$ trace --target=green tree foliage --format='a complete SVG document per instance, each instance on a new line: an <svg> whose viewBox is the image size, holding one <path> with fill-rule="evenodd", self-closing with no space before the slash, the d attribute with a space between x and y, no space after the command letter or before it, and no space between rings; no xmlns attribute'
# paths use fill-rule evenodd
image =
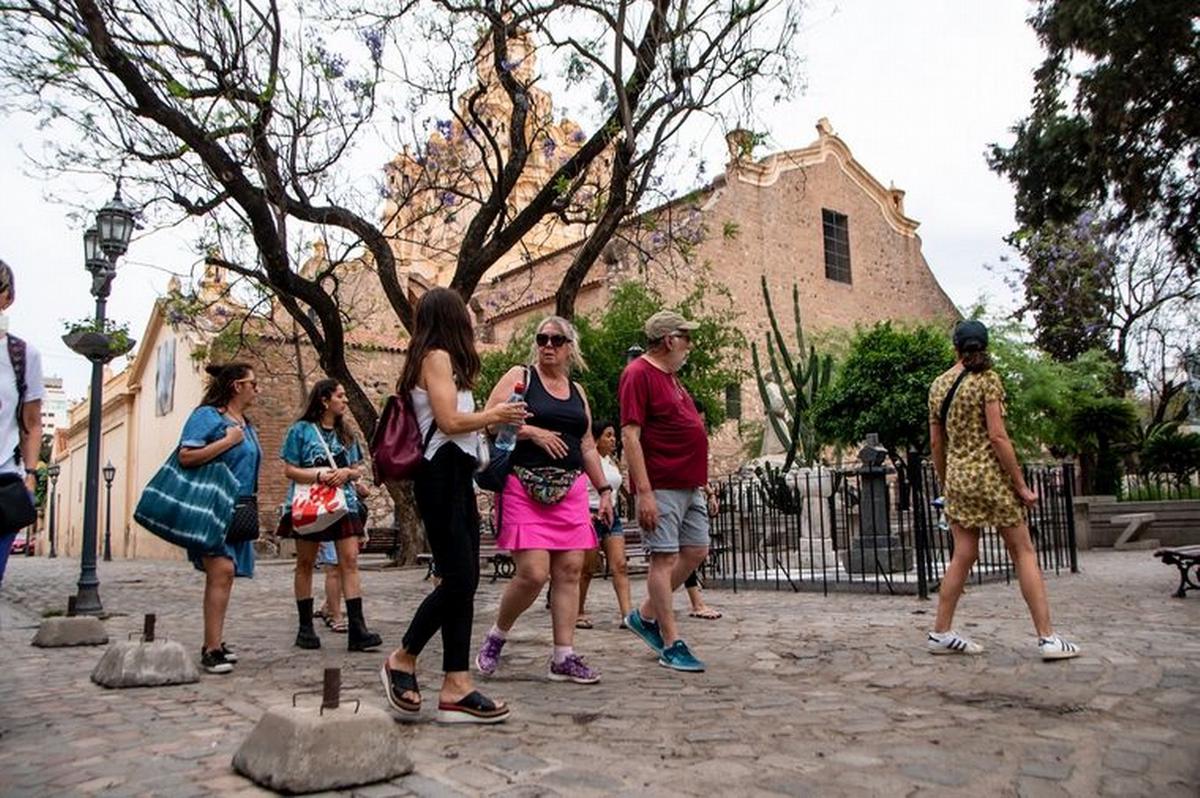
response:
<svg viewBox="0 0 1200 798"><path fill-rule="evenodd" d="M1147 438L1140 451L1139 464L1143 474L1170 474L1178 484L1183 485L1193 475L1200 471L1200 433L1181 433L1178 424L1172 423L1160 426L1156 432Z"/></svg>
<svg viewBox="0 0 1200 798"><path fill-rule="evenodd" d="M1014 324L991 326L989 347L995 368L1005 385L1006 429L1017 450L1026 458L1040 458L1048 452L1057 458L1074 454L1078 447L1069 420L1072 410L1087 400L1107 393L1115 367L1107 352L1090 350L1067 362L1056 360L1031 345Z"/></svg>
<svg viewBox="0 0 1200 798"><path fill-rule="evenodd" d="M868 432L876 432L894 461L898 461L909 446L926 449L928 440L928 389L933 380L954 363L954 353L945 331L926 326L907 329L895 326L890 322L881 322L868 329L857 331L847 356L831 387L817 401L815 420L819 435L842 445L852 446L862 441Z"/></svg>
<svg viewBox="0 0 1200 798"><path fill-rule="evenodd" d="M668 306L661 294L639 281L629 281L615 288L601 313L576 319L582 353L589 367L587 371L573 375L587 394L593 417L618 421L617 388L628 350L633 345L645 346L643 324L650 315ZM700 326L693 334L693 350L679 376L691 394L703 405L709 428L719 426L726 418L724 398L726 386L740 383L743 374L738 362L746 347L745 338L735 325L736 315L727 290L717 284L701 281L675 308L685 317L699 322ZM484 354L481 378L476 388L476 398L483 402L499 378L512 366L528 362L531 342L538 322L534 321L511 340L504 349Z"/></svg>
<svg viewBox="0 0 1200 798"><path fill-rule="evenodd" d="M1051 223L1069 223L1088 207L1112 206L1119 227L1142 221L1157 224L1170 236L1176 256L1194 271L1200 263L1200 132L1200 24L1195 0L1040 0L1030 22L1047 54L1036 72L1031 114L1014 127L1016 138L1011 147L992 146L989 164L1015 184L1018 224L1029 230Z"/></svg>
<svg viewBox="0 0 1200 798"><path fill-rule="evenodd" d="M1085 494L1121 495L1122 455L1127 447L1137 436L1138 420L1136 409L1129 400L1108 396L1086 398L1072 409L1067 421L1078 451L1083 459L1081 474Z"/></svg>

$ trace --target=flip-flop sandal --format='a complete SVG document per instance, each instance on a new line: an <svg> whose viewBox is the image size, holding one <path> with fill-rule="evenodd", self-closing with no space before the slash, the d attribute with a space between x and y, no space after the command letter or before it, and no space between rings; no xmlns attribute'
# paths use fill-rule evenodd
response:
<svg viewBox="0 0 1200 798"><path fill-rule="evenodd" d="M494 724L505 721L510 716L510 709L505 705L498 705L478 691L473 691L457 702L439 702L437 720L442 723Z"/></svg>
<svg viewBox="0 0 1200 798"><path fill-rule="evenodd" d="M325 620L326 626L336 633L348 633L348 622L344 619L333 620L327 617Z"/></svg>
<svg viewBox="0 0 1200 798"><path fill-rule="evenodd" d="M593 629L593 623L590 619L585 617L582 617L576 620L575 627L577 629Z"/></svg>
<svg viewBox="0 0 1200 798"><path fill-rule="evenodd" d="M421 704L419 699L415 702L405 699L402 694L409 692L419 694L419 689L415 673L390 669L385 661L380 671L380 676L389 705L399 712L411 715L420 712Z"/></svg>
<svg viewBox="0 0 1200 798"><path fill-rule="evenodd" d="M689 613L690 617L708 620L716 620L724 617L720 611L710 608L706 608L705 610L697 611L693 611Z"/></svg>

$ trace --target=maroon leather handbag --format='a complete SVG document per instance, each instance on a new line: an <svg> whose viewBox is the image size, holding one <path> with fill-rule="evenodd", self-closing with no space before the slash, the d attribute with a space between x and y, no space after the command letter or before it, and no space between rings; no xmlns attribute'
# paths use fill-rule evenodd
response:
<svg viewBox="0 0 1200 798"><path fill-rule="evenodd" d="M387 400L371 441L370 449L374 465L375 483L380 485L387 481L410 480L414 477L422 459L428 438L423 441L415 412L409 396L391 395ZM436 425L431 425L429 437L431 438Z"/></svg>

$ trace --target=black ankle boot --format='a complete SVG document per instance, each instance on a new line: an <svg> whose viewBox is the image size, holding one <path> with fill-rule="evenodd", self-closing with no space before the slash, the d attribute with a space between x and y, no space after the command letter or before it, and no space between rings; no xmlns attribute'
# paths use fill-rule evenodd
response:
<svg viewBox="0 0 1200 798"><path fill-rule="evenodd" d="M312 597L305 599L296 600L299 622L298 630L294 645L303 649L319 649L322 645L313 627L313 609L314 601Z"/></svg>
<svg viewBox="0 0 1200 798"><path fill-rule="evenodd" d="M375 649L382 645L382 638L377 634L368 630L363 617L362 598L345 599L348 624L348 651L367 651Z"/></svg>

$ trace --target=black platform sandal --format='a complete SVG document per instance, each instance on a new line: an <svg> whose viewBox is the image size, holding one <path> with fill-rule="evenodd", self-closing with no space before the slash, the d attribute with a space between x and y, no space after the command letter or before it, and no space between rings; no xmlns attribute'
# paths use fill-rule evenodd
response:
<svg viewBox="0 0 1200 798"><path fill-rule="evenodd" d="M389 705L394 709L405 714L415 714L419 712L421 707L420 698L415 702L403 698L404 693L416 693L419 697L420 693L415 673L391 669L385 661L380 670L380 676Z"/></svg>

